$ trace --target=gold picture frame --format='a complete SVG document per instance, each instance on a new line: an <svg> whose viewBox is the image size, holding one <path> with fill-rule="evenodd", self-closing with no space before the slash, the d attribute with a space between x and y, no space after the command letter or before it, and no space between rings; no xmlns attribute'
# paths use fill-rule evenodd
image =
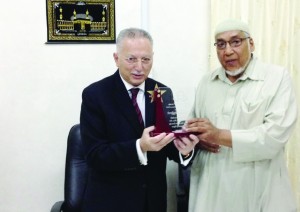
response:
<svg viewBox="0 0 300 212"><path fill-rule="evenodd" d="M47 6L47 43L115 43L116 39L115 18L115 0L87 0L83 1L73 0L46 0Z"/></svg>

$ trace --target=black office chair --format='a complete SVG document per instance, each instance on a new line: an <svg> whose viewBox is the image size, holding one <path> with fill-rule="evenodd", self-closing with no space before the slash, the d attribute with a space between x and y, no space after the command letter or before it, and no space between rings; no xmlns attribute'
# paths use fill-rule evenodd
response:
<svg viewBox="0 0 300 212"><path fill-rule="evenodd" d="M82 204L82 200L84 193L86 185L87 177L87 164L85 159L84 154L80 131L80 125L78 124L71 128L68 136L65 172L64 199L65 200L56 202L51 208L51 212L80 212ZM177 187L176 191L177 199L177 212L187 212L188 197L189 179L189 168L183 168L180 164L178 169L179 175Z"/></svg>
<svg viewBox="0 0 300 212"><path fill-rule="evenodd" d="M64 196L64 201L59 201L54 204L51 209L51 212L80 212L82 203L82 198L85 190L87 178L87 166L86 161L84 155L83 148L80 131L80 125L78 124L73 126L70 130L68 137L67 146L66 162L65 169L65 173Z"/></svg>

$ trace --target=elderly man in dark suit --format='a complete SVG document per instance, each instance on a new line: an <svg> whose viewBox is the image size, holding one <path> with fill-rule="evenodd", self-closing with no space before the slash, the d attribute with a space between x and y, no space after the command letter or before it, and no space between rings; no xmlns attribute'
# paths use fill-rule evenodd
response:
<svg viewBox="0 0 300 212"><path fill-rule="evenodd" d="M154 105L146 92L157 86L161 88L166 86L148 77L153 64L153 42L149 33L141 29L131 28L121 31L117 39L117 51L113 55L118 70L112 75L92 84L83 90L80 121L81 131L89 167L89 177L84 198L82 211L89 212L166 212L167 203L166 162L168 158L185 165L190 160L190 156L199 138L193 135L176 139L174 133L164 133L154 136L150 136L150 132L154 130L155 112ZM138 88L136 102L140 110L138 114L131 100L132 95L131 88Z"/></svg>

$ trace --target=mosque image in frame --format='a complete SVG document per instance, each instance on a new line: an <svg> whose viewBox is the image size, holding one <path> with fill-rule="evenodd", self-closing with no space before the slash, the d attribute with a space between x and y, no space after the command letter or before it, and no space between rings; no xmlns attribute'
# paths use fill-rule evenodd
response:
<svg viewBox="0 0 300 212"><path fill-rule="evenodd" d="M108 0L86 0L85 2L79 1L59 0L61 1L51 0L47 0L47 8L48 42L58 42L56 41L69 42L115 42L115 22L114 5L114 1Z"/></svg>

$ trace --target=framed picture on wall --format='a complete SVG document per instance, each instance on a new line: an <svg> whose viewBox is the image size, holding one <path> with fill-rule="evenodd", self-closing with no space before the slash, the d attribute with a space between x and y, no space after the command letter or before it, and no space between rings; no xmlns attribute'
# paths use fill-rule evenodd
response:
<svg viewBox="0 0 300 212"><path fill-rule="evenodd" d="M82 1L74 0L46 0L47 7L47 43L115 43L116 38L115 19L115 0L86 0Z"/></svg>

